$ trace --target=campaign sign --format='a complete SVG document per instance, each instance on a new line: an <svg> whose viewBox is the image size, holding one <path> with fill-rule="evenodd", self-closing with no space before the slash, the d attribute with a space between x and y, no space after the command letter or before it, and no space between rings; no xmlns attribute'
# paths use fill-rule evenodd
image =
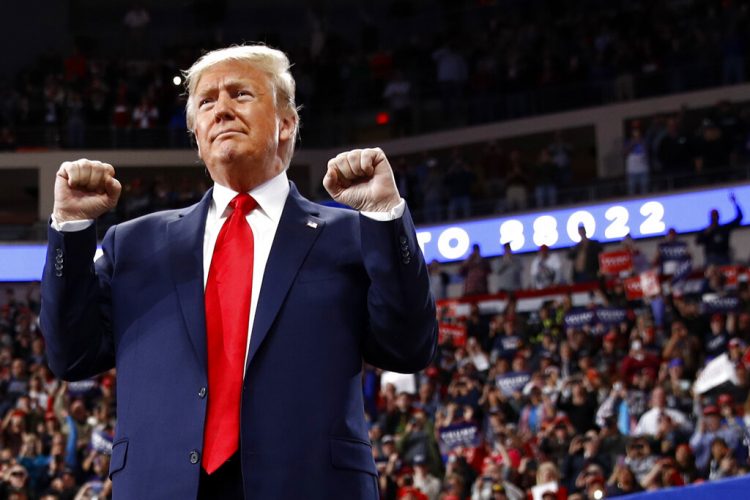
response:
<svg viewBox="0 0 750 500"><path fill-rule="evenodd" d="M584 326L592 324L595 316L595 312L593 309L575 308L566 313L564 320L564 324L566 328L572 328L579 329Z"/></svg>
<svg viewBox="0 0 750 500"><path fill-rule="evenodd" d="M661 288L658 275L655 270L651 270L640 274L640 275L628 278L624 280L624 285L626 297L629 300L637 300L646 297L653 297L659 295L661 292Z"/></svg>
<svg viewBox="0 0 750 500"><path fill-rule="evenodd" d="M659 258L662 267L661 272L665 275L674 275L677 267L683 262L691 259L688 249L687 243L681 241L661 242L658 247Z"/></svg>
<svg viewBox="0 0 750 500"><path fill-rule="evenodd" d="M458 448L473 448L478 447L481 443L481 436L477 425L470 423L459 423L444 427L439 429L439 443L441 454L446 455Z"/></svg>
<svg viewBox="0 0 750 500"><path fill-rule="evenodd" d="M640 276L636 276L625 279L623 283L627 300L637 300L643 298L643 293Z"/></svg>
<svg viewBox="0 0 750 500"><path fill-rule="evenodd" d="M113 439L112 435L102 430L97 430L92 432L91 439L91 448L96 451L104 454L111 455L112 449Z"/></svg>
<svg viewBox="0 0 750 500"><path fill-rule="evenodd" d="M464 324L439 323L439 336L438 340L439 344L449 343L456 347L461 347L466 344L467 330L466 325Z"/></svg>
<svg viewBox="0 0 750 500"><path fill-rule="evenodd" d="M640 274L641 285L641 289L644 297L653 297L657 296L661 294L661 288L658 274L656 270L650 270Z"/></svg>
<svg viewBox="0 0 750 500"><path fill-rule="evenodd" d="M93 390L97 387L97 381L94 379L84 379L86 380L74 381L68 383L68 394L75 396L80 396L84 395Z"/></svg>
<svg viewBox="0 0 750 500"><path fill-rule="evenodd" d="M721 266L719 269L724 279L724 283L726 287L731 288L736 288L738 284L740 272L740 267L736 265L730 265L726 266Z"/></svg>
<svg viewBox="0 0 750 500"><path fill-rule="evenodd" d="M618 325L623 322L627 321L627 309L623 308L607 307L601 307L596 309L596 323L604 325L608 327L611 326Z"/></svg>
<svg viewBox="0 0 750 500"><path fill-rule="evenodd" d="M514 393L522 390L525 385L531 380L531 374L526 372L510 372L496 377L496 385L505 396L513 396Z"/></svg>
<svg viewBox="0 0 750 500"><path fill-rule="evenodd" d="M601 273L607 275L618 275L624 272L628 272L632 270L632 255L629 251L623 250L618 250L620 251L604 252L599 254L599 263Z"/></svg>
<svg viewBox="0 0 750 500"><path fill-rule="evenodd" d="M692 271L692 263L691 259L686 259L676 263L672 270L672 284L681 284L685 282L690 275Z"/></svg>
<svg viewBox="0 0 750 500"><path fill-rule="evenodd" d="M721 297L713 294L704 296L701 306L701 310L703 314L710 315L716 313L725 313L737 311L740 306L740 298L732 296Z"/></svg>

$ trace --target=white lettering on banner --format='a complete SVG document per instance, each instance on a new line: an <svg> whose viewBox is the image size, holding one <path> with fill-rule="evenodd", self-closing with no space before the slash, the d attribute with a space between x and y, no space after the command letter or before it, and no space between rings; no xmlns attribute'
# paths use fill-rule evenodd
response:
<svg viewBox="0 0 750 500"><path fill-rule="evenodd" d="M477 427L466 427L468 428L460 429L456 430L446 431L441 434L442 439L446 444L451 445L456 443L460 443L464 444L472 441L477 431Z"/></svg>
<svg viewBox="0 0 750 500"><path fill-rule="evenodd" d="M612 239L623 238L631 231L627 224L629 217L629 212L625 207L617 205L619 206L613 206L606 210L605 215L606 219L612 222L605 230L605 238Z"/></svg>
<svg viewBox="0 0 750 500"><path fill-rule="evenodd" d="M422 231L416 233L417 242L423 254L425 253L425 245L432 240L432 234L428 231Z"/></svg>
<svg viewBox="0 0 750 500"><path fill-rule="evenodd" d="M605 255L601 257L602 264L607 267L618 267L630 262L632 256L625 254L615 254L613 255Z"/></svg>
<svg viewBox="0 0 750 500"><path fill-rule="evenodd" d="M677 232L681 233L701 230L705 225L705 206L715 206L723 212L729 208L728 192L736 194L740 203L750 204L750 185L737 185L730 188L713 189L651 197L643 199L619 200L608 203L594 203L582 207L553 209L531 213L519 213L504 217L497 217L450 224L418 227L418 242L428 260L453 261L465 258L473 242L481 245L484 257L494 257L502 254L502 244L509 243L514 252L519 253L536 251L542 244L554 249L569 247L579 242L578 226L583 224L589 237L605 243L620 240L629 233L635 238L652 237L665 234L667 228L674 227ZM661 249L663 261L670 257L675 258L682 252L688 253L683 249ZM42 252L38 258L43 262L46 253ZM750 226L749 219L743 222L745 226ZM5 263L0 259L0 267Z"/></svg>
<svg viewBox="0 0 750 500"><path fill-rule="evenodd" d="M470 243L470 239L468 233L463 229L459 227L450 227L442 232L439 237L437 242L438 250L442 256L449 260L456 260L462 258L469 249Z"/></svg>
<svg viewBox="0 0 750 500"><path fill-rule="evenodd" d="M597 318L599 322L607 324L614 324L622 322L627 319L627 311L624 309L611 309L601 308L596 311Z"/></svg>
<svg viewBox="0 0 750 500"><path fill-rule="evenodd" d="M520 221L515 219L511 219L503 222L500 227L500 244L503 245L509 243L512 250L515 251L523 247L525 240L523 223Z"/></svg>
<svg viewBox="0 0 750 500"><path fill-rule="evenodd" d="M578 228L581 224L585 227L586 233L589 238L593 238L596 227L596 221L593 215L589 211L581 210L573 213L569 218L567 224L567 233L569 237L573 242L577 243L581 241L581 237L578 232Z"/></svg>
<svg viewBox="0 0 750 500"><path fill-rule="evenodd" d="M542 215L534 220L533 225L533 240L536 246L546 245L550 247L556 244L559 238L559 235L557 229L557 220L553 217L549 215Z"/></svg>
<svg viewBox="0 0 750 500"><path fill-rule="evenodd" d="M640 232L642 235L653 234L660 234L664 232L666 228L663 218L665 210L661 202L654 201L650 201L645 203L644 203L640 209L640 214L646 216L646 220L640 225Z"/></svg>

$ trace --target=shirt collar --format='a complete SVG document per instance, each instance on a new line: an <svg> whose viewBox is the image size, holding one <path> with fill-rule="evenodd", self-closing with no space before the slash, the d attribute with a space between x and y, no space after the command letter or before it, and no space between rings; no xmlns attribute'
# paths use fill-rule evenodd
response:
<svg viewBox="0 0 750 500"><path fill-rule="evenodd" d="M259 210L276 223L279 221L290 189L288 180L285 170L278 174L278 175L249 191L249 194L257 201ZM228 206L231 201L238 193L229 188L214 182L214 187L212 196L214 205L216 209L216 214L218 218L226 216L226 211Z"/></svg>

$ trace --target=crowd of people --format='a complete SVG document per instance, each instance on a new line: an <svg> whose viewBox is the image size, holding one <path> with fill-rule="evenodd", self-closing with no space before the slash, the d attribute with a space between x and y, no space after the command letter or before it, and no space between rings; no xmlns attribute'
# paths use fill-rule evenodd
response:
<svg viewBox="0 0 750 500"><path fill-rule="evenodd" d="M594 242L569 249L566 257L542 247L531 266L530 288L546 290L548 297L520 289L521 265L507 246L504 255L491 264L476 247L464 263L454 266L455 277L463 281L464 297L440 302L441 341L434 363L413 382L372 368L365 376L366 404L372 418L371 434L383 498L444 500L465 499L597 499L740 476L749 472L747 430L750 421L750 288L742 266L731 257L729 239L744 214L736 202L736 219L722 226L713 214L707 227L696 235L696 243L703 247L705 267L693 270L685 239L671 230L651 260L627 237L621 247L630 252L629 267L608 276L599 268L598 255L604 248ZM661 287L634 297L626 281L652 268L658 269ZM491 274L502 277L504 306L492 305L498 296L488 295L488 282ZM436 294L445 293L445 269L433 262L430 269ZM573 284L566 290L560 260L571 258ZM591 255L591 264L576 270L578 255ZM587 298L574 303L573 292L587 292Z"/></svg>
<svg viewBox="0 0 750 500"><path fill-rule="evenodd" d="M404 376L365 366L363 392L383 500L594 499L720 479L750 473L746 432L750 417L750 290L744 268L730 255L730 235L743 215L738 203L735 221L721 225L716 216L695 241L704 248L704 268L685 271L683 264L690 259L683 237L670 231L651 260L640 254L637 244L626 237L621 246L631 252L631 270L604 277L598 267L575 269L582 247L572 247L566 256L543 247L535 258L528 287L550 292L540 307L524 305L520 266L508 245L497 266L483 258L478 247L457 271L464 285L464 298L439 302L440 345L431 366L414 376ZM115 373L68 384L54 378L47 365L44 342L36 323L40 304L38 284L8 285L0 304L0 498L54 500L107 498L112 484L106 479L115 421ZM624 284L628 277L656 265L662 278L662 289L643 297L631 297ZM502 273L501 290L512 291L501 310L485 307L490 272ZM560 291L565 278L558 261L569 257L576 290L589 292L586 303L574 303L572 289ZM433 288L440 299L446 283L439 265L431 265ZM583 253L597 255L603 248L591 242Z"/></svg>
<svg viewBox="0 0 750 500"><path fill-rule="evenodd" d="M104 374L95 380L67 383L54 378L47 364L44 341L37 324L40 302L38 283L21 286L9 284L5 291L0 310L0 437L0 498L16 500L81 500L107 497L111 492L108 472L115 421L115 373Z"/></svg>
<svg viewBox="0 0 750 500"><path fill-rule="evenodd" d="M531 2L447 2L405 0L356 8L335 5L309 9L307 25L295 25L293 33L274 33L272 37L295 61L298 101L302 104L303 144L313 146L352 142L358 111L388 110L393 135L399 136L444 127L500 120L518 116L746 81L748 10L743 2L680 1L582 2L568 5L542 0ZM192 44L175 40L142 50L149 32L178 31L182 40L204 32L192 26L171 26L181 17L152 15L142 6L123 14L126 33L116 51L106 43L110 32L78 34L75 50L45 54L18 74L7 76L0 92L0 147L187 147L188 141L180 99L181 87L172 83L184 61L191 60L208 44L227 44L221 37L234 36L240 41L265 32L265 26L251 17L241 34L220 30L226 6L201 17L217 27L213 41L197 37ZM341 16L360 27L344 34L333 28ZM441 110L435 115L428 112L435 104Z"/></svg>

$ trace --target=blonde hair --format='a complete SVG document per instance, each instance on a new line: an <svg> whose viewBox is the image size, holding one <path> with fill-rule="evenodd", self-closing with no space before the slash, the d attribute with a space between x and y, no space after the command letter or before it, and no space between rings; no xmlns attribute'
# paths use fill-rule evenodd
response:
<svg viewBox="0 0 750 500"><path fill-rule="evenodd" d="M548 461L540 464L539 465L537 470L536 479L537 484L541 484L545 480L544 477L547 472L552 472L555 477L555 480L559 480L560 476L559 471L557 467L553 462Z"/></svg>
<svg viewBox="0 0 750 500"><path fill-rule="evenodd" d="M299 125L299 118L298 109L295 102L295 81L290 72L290 61L284 52L259 44L249 44L247 45L238 45L212 51L205 54L201 57L187 70L183 72L187 92L186 117L188 129L194 133L195 117L196 110L192 98L200 78L206 70L218 64L230 61L236 61L245 63L267 74L270 79L274 94L276 109L282 116L291 117L294 123L293 132L283 159L287 167L290 162L297 136Z"/></svg>

